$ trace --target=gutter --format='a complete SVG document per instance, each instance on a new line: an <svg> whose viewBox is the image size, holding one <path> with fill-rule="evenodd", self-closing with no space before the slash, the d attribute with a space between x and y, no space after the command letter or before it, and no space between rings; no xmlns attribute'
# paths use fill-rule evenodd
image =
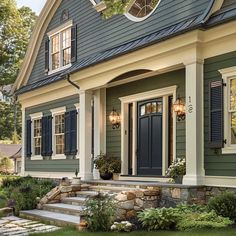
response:
<svg viewBox="0 0 236 236"><path fill-rule="evenodd" d="M67 73L65 76L65 77L68 82L69 83L73 86L79 90L80 90L80 87L72 81L71 81L70 77L70 73Z"/></svg>

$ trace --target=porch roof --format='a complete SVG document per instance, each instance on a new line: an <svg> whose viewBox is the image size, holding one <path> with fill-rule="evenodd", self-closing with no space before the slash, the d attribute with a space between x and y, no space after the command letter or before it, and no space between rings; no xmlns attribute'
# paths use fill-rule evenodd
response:
<svg viewBox="0 0 236 236"><path fill-rule="evenodd" d="M21 157L21 148L22 148L20 144L0 144L0 157L4 157L15 158Z"/></svg>
<svg viewBox="0 0 236 236"><path fill-rule="evenodd" d="M192 30L197 29L205 29L236 19L236 3L232 3L232 1L225 1L221 9L215 13L206 21L205 21L208 14L210 10L210 7L202 14L188 19L160 30L147 36L143 37L137 39L118 46L93 55L82 59L78 61L71 68L67 69L62 72L52 76L48 76L46 79L30 84L24 86L19 89L15 92L15 95L19 95L33 90L53 83L65 79L67 74L71 74L91 66L110 60L114 58L137 50L154 44L168 39Z"/></svg>

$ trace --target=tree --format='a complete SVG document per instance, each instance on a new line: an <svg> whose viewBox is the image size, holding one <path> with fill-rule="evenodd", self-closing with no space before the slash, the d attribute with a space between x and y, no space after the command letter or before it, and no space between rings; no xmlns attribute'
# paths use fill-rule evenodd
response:
<svg viewBox="0 0 236 236"><path fill-rule="evenodd" d="M9 173L13 166L13 164L11 160L7 157L3 157L0 162L0 170L5 173Z"/></svg>
<svg viewBox="0 0 236 236"><path fill-rule="evenodd" d="M15 0L1 0L0 3L0 87L4 85L10 84L14 82L17 76L17 74L25 54L26 50L32 30L36 17L35 13L33 13L31 9L27 7L22 7L21 9L17 9Z"/></svg>

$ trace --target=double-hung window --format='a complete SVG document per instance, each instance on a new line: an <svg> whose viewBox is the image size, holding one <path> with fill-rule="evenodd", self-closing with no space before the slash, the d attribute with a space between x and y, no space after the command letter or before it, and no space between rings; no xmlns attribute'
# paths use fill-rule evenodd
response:
<svg viewBox="0 0 236 236"><path fill-rule="evenodd" d="M59 115L55 115L55 139L54 137L55 143L55 149L56 155L64 154L64 141L65 123L65 115L63 114L57 114Z"/></svg>
<svg viewBox="0 0 236 236"><path fill-rule="evenodd" d="M72 34L72 28L75 29L72 26L72 21L68 21L68 22L48 33L49 40L48 45L46 50L47 52L49 48L49 61L48 65L45 66L48 67L49 74L52 73L65 69L71 66L72 58L72 47L73 45L73 50L76 50L76 46L71 43L75 41L71 39L76 37L76 32ZM48 54L46 54L46 58L45 58L47 61Z"/></svg>
<svg viewBox="0 0 236 236"><path fill-rule="evenodd" d="M221 75L222 74L224 85L224 133L224 148L222 149L222 153L228 154L232 153L236 153L236 67L231 67L224 69L220 70Z"/></svg>

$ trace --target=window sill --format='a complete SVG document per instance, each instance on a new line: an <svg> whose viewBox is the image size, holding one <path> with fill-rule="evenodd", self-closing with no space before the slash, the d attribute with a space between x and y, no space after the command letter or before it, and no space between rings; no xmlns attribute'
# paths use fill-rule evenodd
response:
<svg viewBox="0 0 236 236"><path fill-rule="evenodd" d="M53 74L61 71L69 68L73 65L71 63L67 65L54 70L50 70L48 73L48 75L52 75Z"/></svg>
<svg viewBox="0 0 236 236"><path fill-rule="evenodd" d="M66 155L62 154L60 154L52 156L52 160L59 160L66 159Z"/></svg>
<svg viewBox="0 0 236 236"><path fill-rule="evenodd" d="M40 155L36 156L32 156L31 159L31 160L35 161L33 160L43 160L43 157Z"/></svg>
<svg viewBox="0 0 236 236"><path fill-rule="evenodd" d="M236 154L236 147L224 147L226 148L222 148L222 154Z"/></svg>

